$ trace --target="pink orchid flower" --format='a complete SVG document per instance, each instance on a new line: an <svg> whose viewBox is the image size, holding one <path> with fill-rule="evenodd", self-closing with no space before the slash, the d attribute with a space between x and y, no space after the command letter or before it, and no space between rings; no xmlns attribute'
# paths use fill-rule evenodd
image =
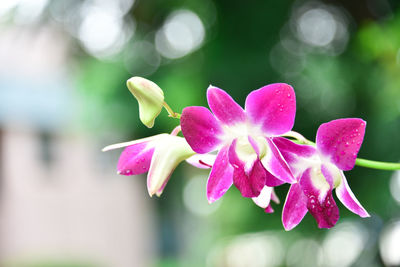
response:
<svg viewBox="0 0 400 267"><path fill-rule="evenodd" d="M219 199L234 183L244 197L258 197L266 184L275 183L296 182L286 162L273 142L273 138L289 132L293 128L296 106L294 89L285 83L267 85L252 92L247 97L244 109L239 105L224 91L211 85L207 91L207 100L212 113L207 108L198 106L186 107L183 111L181 119L182 132L189 145L197 153L203 154L218 150L217 155L209 176L207 186L207 198L210 203Z"/></svg>
<svg viewBox="0 0 400 267"><path fill-rule="evenodd" d="M176 136L180 130L179 126L173 130L171 134L161 134L129 142L112 145L105 147L103 151L124 147L126 147L121 154L118 162L117 169L118 174L125 175L138 175L148 172L147 181L147 187L150 196L155 195L160 196L164 189L173 171L182 161L186 160L195 154L183 137ZM199 159L206 161L206 159Z"/></svg>
<svg viewBox="0 0 400 267"><path fill-rule="evenodd" d="M299 224L308 210L316 220L319 228L330 228L334 226L339 218L339 210L332 196L332 191L335 187L336 194L339 200L351 211L362 217L369 217L369 215L356 198L350 188L344 175L343 171L351 170L354 167L358 152L364 137L366 124L363 120L355 118L335 120L322 124L317 131L316 143L316 147L296 144L284 138L280 137L274 139L275 143L288 163L294 176L296 177L297 183L292 184L287 195L283 210L282 217L283 225L286 230L290 230Z"/></svg>

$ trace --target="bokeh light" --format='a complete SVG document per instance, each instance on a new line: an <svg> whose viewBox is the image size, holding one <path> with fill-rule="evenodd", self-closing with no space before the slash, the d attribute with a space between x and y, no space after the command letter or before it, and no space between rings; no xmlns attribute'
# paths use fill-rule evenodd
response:
<svg viewBox="0 0 400 267"><path fill-rule="evenodd" d="M79 27L78 37L88 52L93 55L100 58L109 56L120 52L124 45L132 36L134 32L135 24L133 20L124 20L122 16L129 8L125 10L117 2L95 1L83 6L81 10L82 21ZM110 3L115 3L115 5L110 5Z"/></svg>
<svg viewBox="0 0 400 267"><path fill-rule="evenodd" d="M395 171L392 176L390 182L390 191L392 196L399 205L400 205L400 171Z"/></svg>
<svg viewBox="0 0 400 267"><path fill-rule="evenodd" d="M400 221L396 221L386 226L381 235L379 243L380 254L382 259L386 266L400 266L400 255L399 251L400 245Z"/></svg>
<svg viewBox="0 0 400 267"><path fill-rule="evenodd" d="M199 175L193 177L188 180L184 188L183 195L183 202L185 206L189 211L195 215L200 216L206 216L211 214L218 210L223 200L221 198L219 201L212 203L213 204L208 203L206 196L207 180L204 175Z"/></svg>
<svg viewBox="0 0 400 267"><path fill-rule="evenodd" d="M368 234L366 230L362 224L354 222L347 221L343 221L338 224L332 229L328 232L323 243L324 255L324 266L351 266L359 256L363 250L366 243L368 239Z"/></svg>
<svg viewBox="0 0 400 267"><path fill-rule="evenodd" d="M164 24L157 32L155 38L155 44L157 49L161 55L167 58L173 59L182 57L199 48L203 41L205 36L205 29L203 24L199 17L193 12L189 10L181 10L173 12L171 15L169 15Z"/></svg>

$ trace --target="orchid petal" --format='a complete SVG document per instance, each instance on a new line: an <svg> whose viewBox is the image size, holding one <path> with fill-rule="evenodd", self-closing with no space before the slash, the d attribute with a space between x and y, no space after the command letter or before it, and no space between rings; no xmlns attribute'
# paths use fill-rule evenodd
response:
<svg viewBox="0 0 400 267"><path fill-rule="evenodd" d="M265 209L265 211L264 209L265 213L273 213L274 211L272 207L270 206L272 205L268 205Z"/></svg>
<svg viewBox="0 0 400 267"><path fill-rule="evenodd" d="M223 90L219 89L220 88L210 86L207 91L207 97L209 106L214 115L223 123L227 125L231 125L235 124L239 122L245 122L246 118L244 111L232 98L232 97Z"/></svg>
<svg viewBox="0 0 400 267"><path fill-rule="evenodd" d="M255 204L264 209L268 207L270 203L273 187L264 186L260 193L258 197L253 197L252 200L253 200Z"/></svg>
<svg viewBox="0 0 400 267"><path fill-rule="evenodd" d="M186 159L195 154L195 153L190 147L187 143L184 138L167 134L163 134L162 137L158 138L155 144L155 148L151 162L149 172L147 178L147 185L150 196L154 194L160 195L166 183L173 171L177 166L181 162Z"/></svg>
<svg viewBox="0 0 400 267"><path fill-rule="evenodd" d="M197 168L203 169L207 169L212 168L213 165L216 159L216 156L218 155L212 154L196 154L186 159L186 162Z"/></svg>
<svg viewBox="0 0 400 267"><path fill-rule="evenodd" d="M316 150L313 146L297 144L293 142L288 139L281 137L276 137L272 139L274 143L279 150L286 161L289 165L296 162L296 160L297 162L299 157L308 158L312 157L316 154Z"/></svg>
<svg viewBox="0 0 400 267"><path fill-rule="evenodd" d="M307 203L307 207L309 211L316 220L319 228L330 228L335 225L339 218L339 210L332 196L331 187L322 174L321 170L317 168L308 168L303 174L300 180L300 185L304 193L308 199Z"/></svg>
<svg viewBox="0 0 400 267"><path fill-rule="evenodd" d="M285 201L282 213L282 219L283 225L286 231L291 230L299 224L306 214L308 210L307 209L307 198L304 194L299 184L297 183L291 185Z"/></svg>
<svg viewBox="0 0 400 267"><path fill-rule="evenodd" d="M252 153L249 151L244 151L249 154L244 153L240 150L242 145L237 145L238 140L236 138L232 143L229 149L229 161L234 169L233 182L238 189L241 193L243 197L257 197L260 193L265 184L266 174L265 170L261 163L258 159L254 151ZM240 154L237 153L239 150Z"/></svg>
<svg viewBox="0 0 400 267"><path fill-rule="evenodd" d="M276 194L274 189L273 188L271 196L271 200L275 202L277 204L281 203L280 202L280 199L279 198Z"/></svg>
<svg viewBox="0 0 400 267"><path fill-rule="evenodd" d="M181 118L181 123L182 133L185 138L191 147L194 151L201 154L209 152L217 148L221 142L218 137L223 131L219 123L208 109L204 107L193 106L184 108Z"/></svg>
<svg viewBox="0 0 400 267"><path fill-rule="evenodd" d="M250 93L246 98L245 107L246 112L252 123L260 125L265 134L270 136L283 134L291 130L293 126L295 117L296 107L295 94L293 89L290 85L282 83L278 83L265 86Z"/></svg>
<svg viewBox="0 0 400 267"><path fill-rule="evenodd" d="M362 206L356 198L354 194L351 190L348 184L347 180L344 175L341 171L342 177L342 178L341 182L337 188L336 189L336 194L338 198L343 204L346 207L351 211L356 214L357 214L361 217L365 218L366 217L371 217L368 213Z"/></svg>
<svg viewBox="0 0 400 267"><path fill-rule="evenodd" d="M285 182L291 183L295 183L296 181L288 165L275 145L271 140L270 138L266 138L268 147L268 152L261 160L262 163L266 170L272 174L272 175L281 180Z"/></svg>
<svg viewBox="0 0 400 267"><path fill-rule="evenodd" d="M275 187L281 185L285 183L286 182L279 179L267 171L266 172L266 180L265 185L271 187Z"/></svg>
<svg viewBox="0 0 400 267"><path fill-rule="evenodd" d="M224 145L219 152L216 158L209 176L207 184L207 194L208 202L211 203L217 200L224 195L226 191L230 188L233 182L233 167L229 164L228 153L229 147Z"/></svg>
<svg viewBox="0 0 400 267"><path fill-rule="evenodd" d="M126 147L122 152L117 165L117 170L119 174L124 175L136 175L144 173L148 171L150 167L150 163L154 152L154 147L151 142L143 142L139 143Z"/></svg>
<svg viewBox="0 0 400 267"><path fill-rule="evenodd" d="M323 155L330 158L330 161L336 165L340 170L350 170L354 167L356 159L364 137L365 132L366 122L361 119L355 118L350 118L346 119L340 119L331 121L320 126L317 132L316 142L318 151Z"/></svg>
<svg viewBox="0 0 400 267"><path fill-rule="evenodd" d="M144 138L131 141L120 143L109 145L103 148L102 151L105 152L111 150L129 146L141 143L148 142L158 139L159 137L163 135L163 134L153 136Z"/></svg>

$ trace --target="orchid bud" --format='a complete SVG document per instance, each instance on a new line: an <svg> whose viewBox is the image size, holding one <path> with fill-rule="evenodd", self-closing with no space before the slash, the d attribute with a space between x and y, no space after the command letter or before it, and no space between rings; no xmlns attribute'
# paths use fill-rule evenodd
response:
<svg viewBox="0 0 400 267"><path fill-rule="evenodd" d="M127 86L130 91L137 100L139 104L139 115L141 122L149 128L153 128L155 118L159 115L163 106L164 100L164 94L162 90L158 85L151 81L144 78L138 77L131 77L127 82Z"/></svg>

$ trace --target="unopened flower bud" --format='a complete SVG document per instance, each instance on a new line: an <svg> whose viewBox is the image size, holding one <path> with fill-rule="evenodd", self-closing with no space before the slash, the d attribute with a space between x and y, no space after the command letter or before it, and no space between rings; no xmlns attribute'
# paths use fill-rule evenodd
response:
<svg viewBox="0 0 400 267"><path fill-rule="evenodd" d="M149 128L153 127L155 118L159 115L163 106L164 100L164 94L162 90L158 85L151 81L144 78L138 77L131 77L127 82L127 87L137 100L139 104L139 115L141 122Z"/></svg>

